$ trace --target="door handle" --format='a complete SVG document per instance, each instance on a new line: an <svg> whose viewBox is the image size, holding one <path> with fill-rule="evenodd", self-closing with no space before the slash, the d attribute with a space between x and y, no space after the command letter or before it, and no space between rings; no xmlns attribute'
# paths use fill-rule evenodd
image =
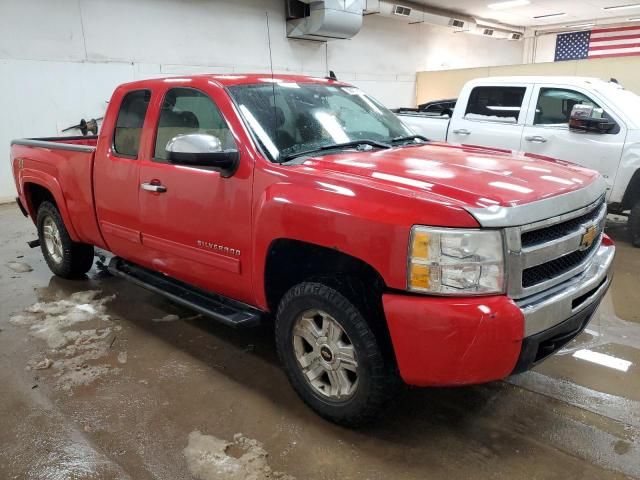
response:
<svg viewBox="0 0 640 480"><path fill-rule="evenodd" d="M525 141L536 143L546 143L547 141L548 140L544 137L540 136L525 136Z"/></svg>
<svg viewBox="0 0 640 480"><path fill-rule="evenodd" d="M469 130L465 129L454 129L452 133L459 135L465 135L463 136L470 135L471 133Z"/></svg>
<svg viewBox="0 0 640 480"><path fill-rule="evenodd" d="M143 183L140 185L143 190L158 193L163 193L167 191L167 189L164 185L153 183Z"/></svg>

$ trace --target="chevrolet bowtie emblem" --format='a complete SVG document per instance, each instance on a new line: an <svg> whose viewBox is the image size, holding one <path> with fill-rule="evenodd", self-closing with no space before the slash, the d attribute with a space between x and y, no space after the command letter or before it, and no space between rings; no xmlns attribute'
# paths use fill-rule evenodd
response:
<svg viewBox="0 0 640 480"><path fill-rule="evenodd" d="M598 233L598 228L594 225L590 225L592 226L587 227L586 232L582 236L580 245L580 249L585 250L591 247L597 237Z"/></svg>

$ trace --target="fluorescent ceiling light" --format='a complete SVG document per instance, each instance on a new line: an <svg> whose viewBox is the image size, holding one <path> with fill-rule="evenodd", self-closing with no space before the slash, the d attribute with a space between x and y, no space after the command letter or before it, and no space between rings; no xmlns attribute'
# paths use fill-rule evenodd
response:
<svg viewBox="0 0 640 480"><path fill-rule="evenodd" d="M628 18L627 21L632 21L630 22L636 21L640 21L640 17L635 17L631 18Z"/></svg>
<svg viewBox="0 0 640 480"><path fill-rule="evenodd" d="M497 10L501 9L505 9L528 5L531 2L528 0L510 0L494 3L488 4L487 7L491 9L495 9Z"/></svg>
<svg viewBox="0 0 640 480"><path fill-rule="evenodd" d="M622 10L627 9L638 8L640 7L640 3L635 3L637 4L630 4L614 6L603 7L603 10Z"/></svg>
<svg viewBox="0 0 640 480"><path fill-rule="evenodd" d="M582 28L594 26L597 25L594 23L585 23L581 24L578 24L566 25L565 28Z"/></svg>
<svg viewBox="0 0 640 480"><path fill-rule="evenodd" d="M536 16L532 17L535 19L539 19L553 17L565 16L568 14L559 12L560 13L554 13Z"/></svg>
<svg viewBox="0 0 640 480"><path fill-rule="evenodd" d="M632 362L609 355L585 349L576 351L573 355L574 357L594 363L626 373L632 364Z"/></svg>

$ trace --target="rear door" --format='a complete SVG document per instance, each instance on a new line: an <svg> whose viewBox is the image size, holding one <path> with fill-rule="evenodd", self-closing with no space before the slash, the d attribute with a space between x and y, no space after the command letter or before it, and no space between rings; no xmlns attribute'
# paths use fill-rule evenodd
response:
<svg viewBox="0 0 640 480"><path fill-rule="evenodd" d="M519 150L526 114L526 108L530 99L532 87L524 84L501 84L497 85L480 85L474 86L459 99L449 126L447 141L451 143L455 143L493 147L511 150Z"/></svg>
<svg viewBox="0 0 640 480"><path fill-rule="evenodd" d="M532 105L527 117L526 125L523 131L522 149L529 153L543 155L570 162L599 171L605 178L609 187L612 187L623 150L627 131L625 124L613 113L604 108L604 113L616 121L618 127L609 133L574 132L569 129L569 119L572 107L577 104L586 104L599 108L603 107L602 102L584 89L578 87L562 85L536 85L533 96Z"/></svg>
<svg viewBox="0 0 640 480"><path fill-rule="evenodd" d="M143 134L150 129L144 127L152 94L149 89L127 90L120 88L114 94L110 107L118 111L108 111L105 119L114 119L111 124L103 125L95 157L93 177L94 181L96 212L103 237L110 251L133 262L139 259L142 251L141 236L141 228L138 205L140 146L143 142Z"/></svg>
<svg viewBox="0 0 640 480"><path fill-rule="evenodd" d="M229 101L221 88L204 90L166 83L164 91L159 91L158 103L154 105L155 138L140 165L139 197L142 237L145 254L144 264L170 276L211 291L218 291L238 300L252 302L249 264L251 241L251 202L253 162L248 152L229 127L229 123L218 106L222 102L229 108ZM169 163L165 148L168 142L178 134L205 133L219 137L223 149L237 148L240 152L240 165L232 176L224 178L213 167L194 167ZM159 192L150 191L148 185L162 186Z"/></svg>

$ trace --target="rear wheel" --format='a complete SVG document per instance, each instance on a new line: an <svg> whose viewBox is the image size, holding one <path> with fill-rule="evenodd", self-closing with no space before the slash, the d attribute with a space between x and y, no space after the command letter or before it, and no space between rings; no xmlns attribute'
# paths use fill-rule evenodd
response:
<svg viewBox="0 0 640 480"><path fill-rule="evenodd" d="M638 201L632 209L629 216L628 225L631 235L632 243L634 247L640 247L640 201Z"/></svg>
<svg viewBox="0 0 640 480"><path fill-rule="evenodd" d="M53 273L64 278L76 278L88 272L92 266L94 257L94 251L93 246L72 241L56 206L50 202L43 202L39 207L36 221L41 248L46 262Z"/></svg>
<svg viewBox="0 0 640 480"><path fill-rule="evenodd" d="M276 322L276 339L279 356L291 383L303 400L314 410L328 420L348 426L357 426L372 420L394 394L399 383L395 371L384 358L374 333L358 309L341 293L321 283L305 282L295 286L283 297L279 307Z"/></svg>

